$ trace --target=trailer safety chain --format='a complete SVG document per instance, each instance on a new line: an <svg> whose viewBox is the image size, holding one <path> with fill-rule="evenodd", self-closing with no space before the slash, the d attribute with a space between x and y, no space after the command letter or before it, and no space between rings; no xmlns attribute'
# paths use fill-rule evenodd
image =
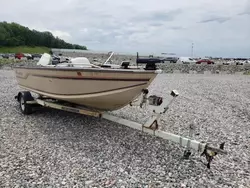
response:
<svg viewBox="0 0 250 188"><path fill-rule="evenodd" d="M140 104L140 108L144 107L143 106L143 104L146 104L147 100L147 96L149 92L149 90L147 89L142 89L142 94L143 94L141 103Z"/></svg>
<svg viewBox="0 0 250 188"><path fill-rule="evenodd" d="M210 165L212 161L214 158L218 153L215 151L210 150L208 145L207 143L204 150L201 154L201 156L205 156L207 161L208 162L206 166L207 166L208 169L210 169ZM220 144L219 149L223 150L224 148L225 142L224 142Z"/></svg>

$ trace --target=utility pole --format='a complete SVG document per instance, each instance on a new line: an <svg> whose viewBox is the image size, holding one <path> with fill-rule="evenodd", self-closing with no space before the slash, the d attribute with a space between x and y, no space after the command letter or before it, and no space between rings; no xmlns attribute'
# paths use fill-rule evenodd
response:
<svg viewBox="0 0 250 188"><path fill-rule="evenodd" d="M192 41L191 54L192 59L193 57L193 51L194 43Z"/></svg>

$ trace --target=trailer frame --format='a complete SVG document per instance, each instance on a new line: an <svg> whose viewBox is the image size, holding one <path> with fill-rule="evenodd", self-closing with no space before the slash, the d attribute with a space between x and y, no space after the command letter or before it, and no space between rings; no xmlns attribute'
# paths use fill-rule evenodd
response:
<svg viewBox="0 0 250 188"><path fill-rule="evenodd" d="M115 116L108 112L101 111L94 109L89 109L88 107L82 106L77 105L39 95L37 97L33 97L29 91L21 91L14 97L19 103L21 112L25 115L30 115L33 111L33 107L44 107L56 109L74 113L76 113L108 120L129 127L149 134L167 140L174 142L180 146L185 148L184 157L187 160L191 154L191 149L197 152L201 153L201 156L205 156L207 161L206 167L209 168L212 161L217 154L227 154L227 151L224 150L224 146L225 142L221 143L218 147L212 146L208 143L198 141L191 138L194 130L194 125L190 123L189 130L189 138L183 136L159 130L159 123L162 115L166 113L169 107L178 96L179 94L177 90L172 90L170 94L173 98L167 105L164 101L162 104L162 98L155 96L148 96L148 90L144 89L140 97L139 97L134 101L130 103L130 106L140 106L141 108L148 103L156 107L156 109L154 109L152 114L144 124L133 121ZM164 106L163 111L157 110L157 106Z"/></svg>

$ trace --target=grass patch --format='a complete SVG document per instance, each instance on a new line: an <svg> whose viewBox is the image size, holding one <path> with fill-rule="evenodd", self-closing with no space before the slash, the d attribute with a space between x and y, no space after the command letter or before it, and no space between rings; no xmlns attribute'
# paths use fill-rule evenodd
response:
<svg viewBox="0 0 250 188"><path fill-rule="evenodd" d="M244 75L250 75L250 71L247 71L242 74Z"/></svg>
<svg viewBox="0 0 250 188"><path fill-rule="evenodd" d="M7 64L15 63L22 62L22 60L16 59L0 59L0 67Z"/></svg>
<svg viewBox="0 0 250 188"><path fill-rule="evenodd" d="M45 47L41 47L35 46L37 47L23 46L19 46L15 47L0 47L0 53L28 53L32 54L37 53L43 54L41 53L49 53L50 49L50 48Z"/></svg>

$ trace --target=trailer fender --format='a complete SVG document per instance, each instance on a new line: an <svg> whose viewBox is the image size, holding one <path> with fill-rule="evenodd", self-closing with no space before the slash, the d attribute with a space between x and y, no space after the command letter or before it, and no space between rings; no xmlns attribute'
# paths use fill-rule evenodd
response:
<svg viewBox="0 0 250 188"><path fill-rule="evenodd" d="M33 101L34 99L29 91L21 91L23 92L19 92L17 96L15 96L15 97L19 103L20 104L20 108L23 114L27 115L32 113L32 108L31 104L27 104L27 101Z"/></svg>
<svg viewBox="0 0 250 188"><path fill-rule="evenodd" d="M29 91L20 91L22 92L18 92L17 96L15 96L15 98L19 103L20 101L21 96L23 96L26 101L33 101L34 99Z"/></svg>

